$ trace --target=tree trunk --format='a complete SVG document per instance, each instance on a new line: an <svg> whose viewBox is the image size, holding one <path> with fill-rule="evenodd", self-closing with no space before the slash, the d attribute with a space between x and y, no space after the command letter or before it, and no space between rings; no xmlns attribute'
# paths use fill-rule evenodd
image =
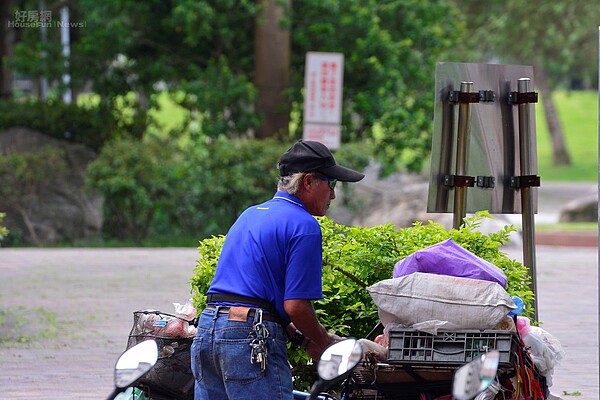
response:
<svg viewBox="0 0 600 400"><path fill-rule="evenodd" d="M542 99L543 110L545 116L552 145L553 155L553 160L555 165L571 165L571 160L565 143L563 131L552 97L552 93L548 83L546 75L543 69L537 65L535 66L536 76L536 80Z"/></svg>
<svg viewBox="0 0 600 400"><path fill-rule="evenodd" d="M8 61L13 57L14 39L14 28L10 27L9 22L12 21L12 13L13 0L5 0L0 2L0 98L13 98L13 78L12 71L8 63Z"/></svg>
<svg viewBox="0 0 600 400"><path fill-rule="evenodd" d="M264 138L278 135L287 136L289 129L289 105L285 96L285 90L289 88L290 80L290 33L288 29L280 27L280 22L285 16L285 8L290 7L290 0L261 0L262 12L257 16L255 28L254 48L255 56L255 84L258 92L256 110L263 119L261 124L256 133L256 138Z"/></svg>

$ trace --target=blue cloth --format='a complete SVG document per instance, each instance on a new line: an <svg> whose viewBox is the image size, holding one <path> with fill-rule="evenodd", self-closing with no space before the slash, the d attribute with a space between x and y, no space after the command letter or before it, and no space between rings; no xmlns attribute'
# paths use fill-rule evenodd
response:
<svg viewBox="0 0 600 400"><path fill-rule="evenodd" d="M227 234L217 266L215 276L207 293L229 293L266 300L273 304L284 321L290 321L283 307L284 300L295 299L322 299L322 234L318 222L305 208L300 199L279 190L271 200L249 208L242 213ZM219 305L228 305L232 303L222 303Z"/></svg>
<svg viewBox="0 0 600 400"><path fill-rule="evenodd" d="M217 314L215 310L204 310L200 316L197 336L192 343L191 352L192 357L191 364L195 380L195 400L226 400L230 399L241 400L269 399L276 400L292 400L292 375L287 356L287 338L281 325L274 322L262 320L269 333L266 343L267 347L267 361L265 373L261 373L259 364L251 364L250 359L250 344L253 340L251 334L254 321L251 317L245 322L229 321L227 314Z"/></svg>

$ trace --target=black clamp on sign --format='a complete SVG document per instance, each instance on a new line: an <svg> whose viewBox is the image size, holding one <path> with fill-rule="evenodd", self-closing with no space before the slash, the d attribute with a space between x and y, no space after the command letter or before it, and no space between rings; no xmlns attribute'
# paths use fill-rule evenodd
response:
<svg viewBox="0 0 600 400"><path fill-rule="evenodd" d="M512 105L524 104L529 103L538 103L538 92L510 92L508 96L508 103Z"/></svg>
<svg viewBox="0 0 600 400"><path fill-rule="evenodd" d="M451 91L449 94L449 103L478 103L480 100L480 94L477 92L469 92Z"/></svg>
<svg viewBox="0 0 600 400"><path fill-rule="evenodd" d="M540 177L535 175L526 175L524 176L519 176L511 177L510 186L514 188L535 187L540 187Z"/></svg>
<svg viewBox="0 0 600 400"><path fill-rule="evenodd" d="M451 187L473 187L475 184L475 178L471 176L453 175L444 175L444 185Z"/></svg>
<svg viewBox="0 0 600 400"><path fill-rule="evenodd" d="M480 102L494 102L496 97L496 95L494 91L492 90L480 90L479 93L480 98Z"/></svg>
<svg viewBox="0 0 600 400"><path fill-rule="evenodd" d="M494 102L496 96L494 90L481 90L478 92L469 92L451 91L449 94L449 103L469 103L490 102Z"/></svg>
<svg viewBox="0 0 600 400"><path fill-rule="evenodd" d="M484 188L494 188L495 186L495 177L491 176L477 176L477 187Z"/></svg>

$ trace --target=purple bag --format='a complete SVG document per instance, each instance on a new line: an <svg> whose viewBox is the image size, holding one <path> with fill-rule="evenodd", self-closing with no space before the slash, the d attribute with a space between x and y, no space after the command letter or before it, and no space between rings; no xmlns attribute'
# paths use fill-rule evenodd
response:
<svg viewBox="0 0 600 400"><path fill-rule="evenodd" d="M393 277L395 278L411 274L417 272L429 273L497 282L504 288L506 288L507 280L506 276L500 268L468 251L457 244L451 239L449 239L416 252L396 263L393 270Z"/></svg>

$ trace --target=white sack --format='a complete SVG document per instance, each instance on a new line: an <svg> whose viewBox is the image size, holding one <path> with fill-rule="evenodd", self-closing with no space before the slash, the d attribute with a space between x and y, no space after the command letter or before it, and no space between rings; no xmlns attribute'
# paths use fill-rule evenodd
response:
<svg viewBox="0 0 600 400"><path fill-rule="evenodd" d="M409 327L415 324L430 321L442 321L444 330L471 329L493 329L511 310L517 307L507 292L498 283L474 279L416 272L406 276L381 281L367 288L375 304L378 308L380 319L384 326L390 323L400 324Z"/></svg>

